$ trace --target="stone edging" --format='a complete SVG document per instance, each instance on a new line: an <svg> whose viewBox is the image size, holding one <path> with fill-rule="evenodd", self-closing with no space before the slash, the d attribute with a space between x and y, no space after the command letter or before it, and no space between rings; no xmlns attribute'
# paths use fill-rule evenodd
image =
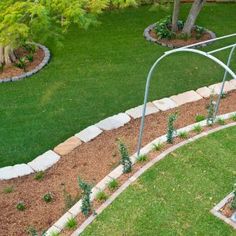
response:
<svg viewBox="0 0 236 236"><path fill-rule="evenodd" d="M96 212L96 215L92 215L86 219L83 223L71 236L77 236L81 234L86 228L87 226L93 222L98 215L102 213L102 211L110 205L118 196L134 182L146 171L155 164L164 158L169 154L179 148L189 143L194 141L207 135L218 131L229 127L236 126L236 122L221 126L223 127L218 127L207 132L204 132L194 137L182 142L175 145L169 148L160 154L155 158L142 167L131 177L115 192L110 196L108 200L101 205ZM186 127L181 130L185 130L185 131L189 130L189 126ZM155 143L155 141L147 145L148 147L149 145ZM226 118L227 114L223 116ZM48 236L51 234L47 234ZM160 140L163 141L165 140Z"/></svg>
<svg viewBox="0 0 236 236"><path fill-rule="evenodd" d="M150 30L154 29L154 28L156 24L156 23L150 25L145 29L143 34L145 39L152 42L159 44L159 45L168 47L173 49L174 48L179 48L175 46L174 46L170 43L163 43L159 41L158 40L158 39L152 37L149 32L150 32ZM216 34L213 32L207 29L204 30L211 35L211 39L216 38ZM210 42L203 44L195 46L196 47L191 47L194 48L198 48L206 46L212 43Z"/></svg>
<svg viewBox="0 0 236 236"><path fill-rule="evenodd" d="M155 158L149 162L139 170L131 177L113 194L109 198L106 202L99 207L96 213L99 214L108 206L133 182L142 174L153 165L178 148L186 144L194 141L198 139L207 135L229 127L235 126L236 122L234 122L229 124L204 132L189 139L173 146L163 152ZM76 217L81 211L82 200L80 200L70 209L51 227L50 227L46 233L46 236L50 236L54 233L59 233L64 229L68 219ZM92 202L95 199L97 194L105 189L111 180L119 178L123 173L123 169L122 165L119 165L105 177L94 187L92 188L91 199ZM153 148L153 144L163 143L167 141L166 135L163 135L154 140L142 148L139 155L144 155L149 153ZM85 221L71 236L76 236L80 234L96 217L96 215L93 215L88 218ZM185 127L177 130L176 137L180 133L184 131L188 132L193 130L196 125L207 126L207 121L202 121L197 123L192 124ZM217 117L223 119L230 119L235 112L231 112ZM137 160L137 152L130 157L132 164L135 164Z"/></svg>
<svg viewBox="0 0 236 236"><path fill-rule="evenodd" d="M30 162L26 164L18 164L13 166L9 166L0 168L0 180L7 180L31 174L40 171L45 171L56 163L60 160L61 156L65 155L69 153L80 145L88 142L92 140L98 136L104 131L116 129L123 126L128 123L132 119L136 119L142 117L142 105L132 108L123 113L118 114L107 118L95 124L88 127L66 140L62 143L56 146L53 150L49 150L44 153L40 155ZM208 98L213 90L215 94L220 94L221 84L223 83L217 83L206 87L206 86L198 89L195 91L191 90L177 95L172 96L168 98L164 98L147 103L146 115L168 110L182 105L188 103L200 100L201 99ZM226 93L231 91L236 90L236 79L229 80L231 81L226 81L224 89ZM113 176L116 176L115 171Z"/></svg>
<svg viewBox="0 0 236 236"><path fill-rule="evenodd" d="M229 218L228 218L219 212L220 209L227 203L229 199L233 197L233 192L232 192L229 194L221 201L210 211L213 215L224 221L226 223L230 225L235 229L236 229L236 223L234 222Z"/></svg>
<svg viewBox="0 0 236 236"><path fill-rule="evenodd" d="M0 83L13 82L24 79L31 76L36 73L40 71L41 69L47 65L49 61L51 56L50 53L49 49L43 45L36 43L32 43L34 44L38 47L42 49L44 52L44 58L40 64L38 65L32 70L28 72L22 74L18 76L14 76L9 78L2 79L1 78Z"/></svg>

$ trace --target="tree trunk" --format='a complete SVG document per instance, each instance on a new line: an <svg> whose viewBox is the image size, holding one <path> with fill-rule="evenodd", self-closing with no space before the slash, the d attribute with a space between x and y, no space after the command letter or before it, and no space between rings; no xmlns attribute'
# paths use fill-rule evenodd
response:
<svg viewBox="0 0 236 236"><path fill-rule="evenodd" d="M180 0L174 0L174 5L172 17L172 32L177 32L178 28L179 10L180 12Z"/></svg>
<svg viewBox="0 0 236 236"><path fill-rule="evenodd" d="M190 11L184 26L182 33L189 35L191 35L191 31L194 25L198 15L200 12L203 6L206 1L207 0L195 0L194 3L193 3Z"/></svg>
<svg viewBox="0 0 236 236"><path fill-rule="evenodd" d="M16 61L16 58L13 48L8 45L9 46L4 46L0 45L0 65L10 65Z"/></svg>

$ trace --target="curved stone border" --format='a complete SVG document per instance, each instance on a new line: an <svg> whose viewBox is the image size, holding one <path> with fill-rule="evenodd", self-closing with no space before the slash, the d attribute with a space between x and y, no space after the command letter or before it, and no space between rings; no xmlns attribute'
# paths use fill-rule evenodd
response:
<svg viewBox="0 0 236 236"><path fill-rule="evenodd" d="M22 74L18 76L14 76L9 78L2 79L1 78L0 83L13 82L24 79L31 76L36 73L40 71L41 69L47 65L49 61L51 56L50 53L49 49L43 45L36 43L32 43L35 45L40 48L44 51L44 58L40 64L38 65L32 70L28 72Z"/></svg>
<svg viewBox="0 0 236 236"><path fill-rule="evenodd" d="M96 215L92 215L85 220L81 226L75 231L70 235L72 236L77 236L81 234L86 228L86 227L94 221L96 217L102 213L104 209L105 209L123 192L134 182L146 171L151 167L164 158L169 154L179 148L185 145L210 134L233 126L236 126L236 122L231 123L202 133L182 142L175 145L169 148L160 154L145 165L142 167L132 176L116 191L109 197L107 201L102 204L96 211ZM50 236L54 231L51 231L52 232L47 232L46 236ZM183 130L188 131L189 127L188 126L182 129ZM222 117L228 117L229 113L225 115L221 116ZM149 146L154 143L153 142L149 144L147 145ZM56 232L61 232L59 231L55 231Z"/></svg>
<svg viewBox="0 0 236 236"><path fill-rule="evenodd" d="M164 46L170 48L180 48L176 46L175 46L170 43L165 43L158 41L158 39L152 37L149 32L154 29L154 28L156 24L157 23L155 23L150 25L144 30L144 34L143 34L146 40L156 43L162 46ZM204 30L211 35L211 39L216 38L216 34L213 32L207 29ZM191 47L194 48L198 48L206 46L212 43L210 42L208 43L207 43L195 46L196 47Z"/></svg>
<svg viewBox="0 0 236 236"><path fill-rule="evenodd" d="M61 156L69 154L69 153L80 145L88 142L94 139L98 136L105 131L112 130L119 128L130 122L131 119L136 119L142 117L142 105L135 107L130 109L123 113L118 114L107 118L101 121L94 125L88 127L56 146L53 150L49 150L44 153L40 155L30 162L26 164L17 164L17 165L0 168L0 180L7 180L31 174L39 171L46 170L52 166L60 160ZM147 103L146 116L155 113L168 110L182 105L188 103L197 101L201 99L208 98L213 91L216 94L220 94L220 91L222 83L218 83L205 87L207 86L198 89L195 91L191 90L177 95L172 96L168 98L164 98ZM236 79L231 80L226 82L224 88L224 92L228 92L236 90ZM116 176L116 170L112 174L112 178Z"/></svg>

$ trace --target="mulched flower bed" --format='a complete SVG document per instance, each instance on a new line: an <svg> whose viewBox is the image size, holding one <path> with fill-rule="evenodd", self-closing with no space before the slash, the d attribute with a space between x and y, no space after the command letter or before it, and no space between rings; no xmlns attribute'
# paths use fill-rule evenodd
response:
<svg viewBox="0 0 236 236"><path fill-rule="evenodd" d="M95 185L116 167L119 163L119 155L117 145L117 138L121 138L129 147L130 155L136 151L138 135L140 124L140 119L137 119L118 129L104 132L94 140L83 144L67 155L62 157L60 161L46 172L44 178L40 180L36 180L33 175L6 181L0 181L0 201L1 205L0 214L0 235L27 235L27 230L30 226L40 231L45 230L51 226L65 211L65 205L64 188L75 200L80 194L77 178L80 177L87 182ZM180 128L190 124L195 123L195 116L198 114L206 115L206 107L209 102L208 98L199 101L181 106L177 108L147 116L144 136L143 141L143 146L157 137L166 134L167 119L170 114L174 112L178 112L178 118L176 124L176 128ZM221 101L220 114L231 112L236 110L236 92L231 92ZM54 197L52 202L47 203L41 199L47 192L51 192ZM24 201L26 208L24 211L17 211L16 206L19 201ZM4 193L8 186L13 187L13 191L9 193ZM138 168L138 164L137 166L133 168Z"/></svg>
<svg viewBox="0 0 236 236"><path fill-rule="evenodd" d="M3 71L0 71L0 80L6 79L9 78L16 76L19 76L25 73L25 71L24 70L17 67L14 64L10 65L5 65ZM44 58L44 50L38 47L33 55L33 61L31 62L27 61L26 70L26 72L29 71L33 70L35 68L41 63ZM23 48L20 48L15 51L17 58L22 58L29 54L29 52Z"/></svg>

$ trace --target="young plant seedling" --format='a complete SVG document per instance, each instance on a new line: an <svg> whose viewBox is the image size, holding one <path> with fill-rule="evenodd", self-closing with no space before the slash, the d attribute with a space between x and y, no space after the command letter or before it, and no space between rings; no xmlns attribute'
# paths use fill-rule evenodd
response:
<svg viewBox="0 0 236 236"><path fill-rule="evenodd" d="M144 162L148 160L148 156L146 155L140 155L137 157L137 161L140 162Z"/></svg>
<svg viewBox="0 0 236 236"><path fill-rule="evenodd" d="M119 185L117 180L116 179L112 179L108 184L108 186L109 190L113 191L118 188Z"/></svg>
<svg viewBox="0 0 236 236"><path fill-rule="evenodd" d="M189 136L188 132L184 131L180 132L178 133L180 134L178 134L181 139L187 139Z"/></svg>
<svg viewBox="0 0 236 236"><path fill-rule="evenodd" d="M25 203L23 201L19 201L21 202L18 202L16 206L17 210L22 211L24 211L26 208Z"/></svg>
<svg viewBox="0 0 236 236"><path fill-rule="evenodd" d="M194 132L199 134L200 133L201 133L203 129L202 128L200 125L195 125L197 126L194 126L193 130Z"/></svg>
<svg viewBox="0 0 236 236"><path fill-rule="evenodd" d="M154 151L158 151L162 149L163 145L162 143L156 143L158 144L153 144L153 149Z"/></svg>
<svg viewBox="0 0 236 236"><path fill-rule="evenodd" d="M196 122L200 122L206 119L207 118L203 115L200 114L196 115L195 120Z"/></svg>
<svg viewBox="0 0 236 236"><path fill-rule="evenodd" d="M8 194L14 191L14 190L13 186L8 186L3 189L3 193Z"/></svg>
<svg viewBox="0 0 236 236"><path fill-rule="evenodd" d="M221 125L225 125L225 120L221 118L218 118L217 121L218 124Z"/></svg>
<svg viewBox="0 0 236 236"><path fill-rule="evenodd" d="M107 194L103 191L101 191L97 193L96 198L98 201L103 202L107 200L108 198Z"/></svg>
<svg viewBox="0 0 236 236"><path fill-rule="evenodd" d="M53 196L52 193L49 192L47 193L43 196L43 200L47 203L51 202L53 200Z"/></svg>
<svg viewBox="0 0 236 236"><path fill-rule="evenodd" d="M66 225L65 225L67 229L73 229L77 226L77 222L75 218L69 218L66 223Z"/></svg>
<svg viewBox="0 0 236 236"><path fill-rule="evenodd" d="M42 171L37 172L34 176L34 179L40 181L44 179L45 175L46 174Z"/></svg>

